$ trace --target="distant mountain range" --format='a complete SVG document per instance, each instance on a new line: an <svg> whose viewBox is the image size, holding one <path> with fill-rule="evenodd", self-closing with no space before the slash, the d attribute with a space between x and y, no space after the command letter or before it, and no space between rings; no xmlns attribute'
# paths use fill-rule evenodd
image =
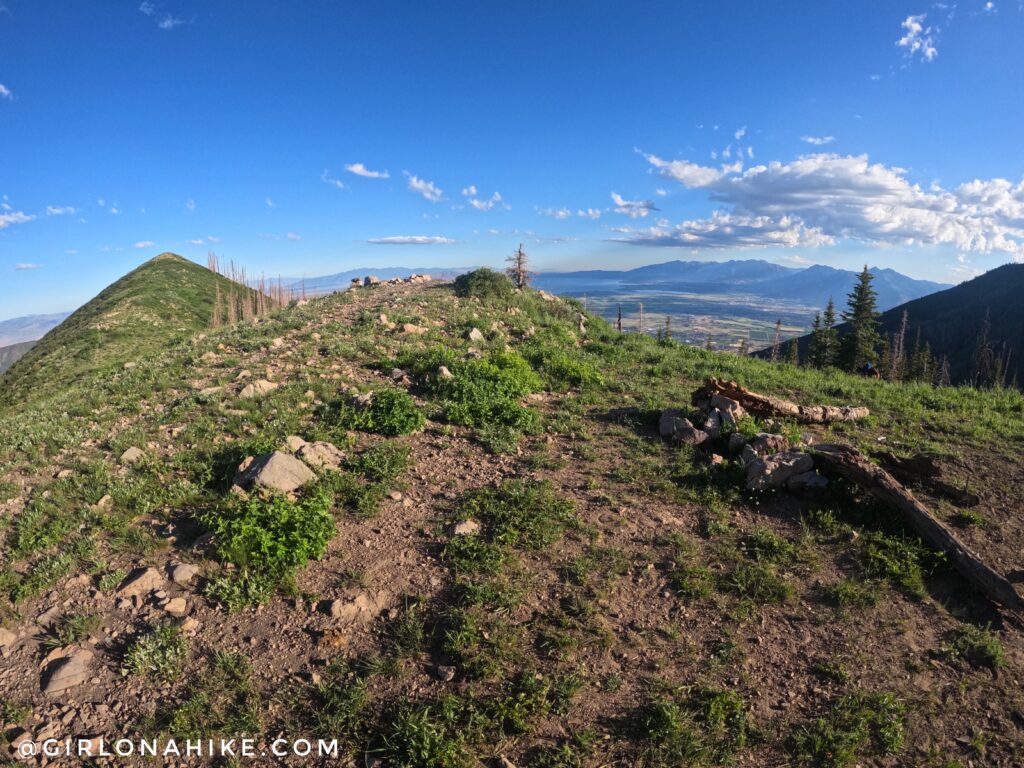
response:
<svg viewBox="0 0 1024 768"><path fill-rule="evenodd" d="M405 278L413 274L427 274L436 279L450 279L476 267L420 267L416 268L400 267L380 267L374 268L364 267L317 277L297 278L293 277L283 278L282 282L296 290L303 288L309 293L317 295L347 289L353 279L372 275L384 280L396 277Z"/></svg>
<svg viewBox="0 0 1024 768"><path fill-rule="evenodd" d="M1008 264L956 286L891 308L880 316L880 331L886 335L898 332L904 310L908 313L907 349L911 348L919 329L923 343L928 342L935 357L946 356L949 362L951 380L954 384L971 381L975 371L974 355L980 333L987 313L990 322L989 341L1005 353L1010 351L1006 382L1024 381L1024 309L1021 304L1024 293L1024 264ZM810 336L799 338L801 357L808 352ZM843 323L838 328L842 335L848 328Z"/></svg>
<svg viewBox="0 0 1024 768"><path fill-rule="evenodd" d="M24 342L37 340L54 327L64 320L70 313L62 312L63 313L41 314L28 315L0 321L0 347L12 345Z"/></svg>
<svg viewBox="0 0 1024 768"><path fill-rule="evenodd" d="M840 307L856 281L857 272L819 265L802 268L791 268L760 260L733 260L724 262L674 261L623 271L595 270L572 272L549 272L537 274L533 282L536 286L555 293L578 295L587 292L610 292L615 293L648 289L686 293L754 296L760 299L786 300L814 307L823 307L831 296ZM880 308L884 310L923 296L949 288L948 284L910 278L893 270L871 267Z"/></svg>

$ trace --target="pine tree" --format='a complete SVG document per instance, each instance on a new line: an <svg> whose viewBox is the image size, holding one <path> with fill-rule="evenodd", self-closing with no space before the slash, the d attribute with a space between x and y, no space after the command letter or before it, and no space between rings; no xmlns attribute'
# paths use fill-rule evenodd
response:
<svg viewBox="0 0 1024 768"><path fill-rule="evenodd" d="M507 268L506 272L513 281L517 288L522 289L527 287L529 283L529 279L531 274L528 269L528 260L521 243L518 249L513 255L509 256L506 260L511 265Z"/></svg>
<svg viewBox="0 0 1024 768"><path fill-rule="evenodd" d="M893 338L888 366L883 366L883 371L887 371L888 378L892 381L901 381L905 375L906 363L905 340L909 317L909 312L905 309L902 314L900 327L898 332Z"/></svg>
<svg viewBox="0 0 1024 768"><path fill-rule="evenodd" d="M877 363L877 350L881 340L878 331L879 314L877 308L877 295L872 285L873 277L866 264L848 298L848 310L842 313L842 319L851 325L851 331L843 337L842 360L845 368L850 371L856 371L867 363Z"/></svg>
<svg viewBox="0 0 1024 768"><path fill-rule="evenodd" d="M796 339L791 339L788 344L788 363L794 366L799 366L799 346Z"/></svg>
<svg viewBox="0 0 1024 768"><path fill-rule="evenodd" d="M821 347L822 353L820 367L825 368L836 365L839 350L838 335L836 328L836 316L833 298L830 296L822 320L822 340Z"/></svg>

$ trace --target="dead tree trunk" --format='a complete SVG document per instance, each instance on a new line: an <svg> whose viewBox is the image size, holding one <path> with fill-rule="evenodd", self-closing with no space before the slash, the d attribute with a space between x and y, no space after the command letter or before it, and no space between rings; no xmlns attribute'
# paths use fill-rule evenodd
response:
<svg viewBox="0 0 1024 768"><path fill-rule="evenodd" d="M853 421L865 418L871 413L867 407L838 406L819 405L815 406L803 406L778 398L759 394L746 389L735 382L728 381L724 382L714 378L709 378L702 388L693 393L693 404L698 406L698 400L709 399L713 395L720 395L739 402L745 410L759 417L779 416L792 418L803 423L825 423L841 421Z"/></svg>
<svg viewBox="0 0 1024 768"><path fill-rule="evenodd" d="M955 568L970 582L989 598L1010 609L1024 612L1024 600L1006 579L987 565L958 539L946 525L932 516L927 508L885 470L869 462L867 458L852 446L837 444L814 445L813 457L817 468L825 474L838 475L862 487L878 499L897 508L911 528L930 546L948 554Z"/></svg>

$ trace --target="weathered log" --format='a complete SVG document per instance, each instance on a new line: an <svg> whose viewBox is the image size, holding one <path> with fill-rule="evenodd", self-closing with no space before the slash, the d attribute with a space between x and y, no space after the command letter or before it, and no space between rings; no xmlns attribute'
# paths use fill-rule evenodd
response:
<svg viewBox="0 0 1024 768"><path fill-rule="evenodd" d="M871 413L867 407L838 406L823 405L803 406L782 399L753 392L732 381L723 381L710 377L693 395L693 404L699 407L702 401L710 401L712 396L717 395L736 401L746 410L760 417L777 416L789 417L803 423L824 423L853 421L865 418Z"/></svg>
<svg viewBox="0 0 1024 768"><path fill-rule="evenodd" d="M929 545L948 554L953 565L963 576L989 598L1010 609L1024 612L1024 600L1010 582L986 564L957 538L950 528L934 517L924 505L884 469L872 463L854 447L841 444L819 444L814 446L814 465L824 474L838 475L862 487L878 499L897 508L903 515L909 526Z"/></svg>

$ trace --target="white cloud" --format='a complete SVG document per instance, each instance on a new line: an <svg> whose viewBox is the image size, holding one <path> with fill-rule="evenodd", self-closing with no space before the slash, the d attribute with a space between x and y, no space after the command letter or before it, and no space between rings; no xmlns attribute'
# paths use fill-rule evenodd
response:
<svg viewBox="0 0 1024 768"><path fill-rule="evenodd" d="M325 169L320 176L321 181L339 189L345 189L345 184L339 180L332 177L327 169Z"/></svg>
<svg viewBox="0 0 1024 768"><path fill-rule="evenodd" d="M644 156L650 164L656 168L660 176L677 181L688 187L694 188L706 187L717 181L726 174L742 168L742 163L735 164L717 169L682 160L665 161L653 155L645 154Z"/></svg>
<svg viewBox="0 0 1024 768"><path fill-rule="evenodd" d="M186 201L185 206L186 211L193 214L196 210L196 204L195 200L190 198Z"/></svg>
<svg viewBox="0 0 1024 768"><path fill-rule="evenodd" d="M827 145L835 141L835 137L830 135L826 136L814 136L806 135L800 137L800 140L806 143L816 146L822 146Z"/></svg>
<svg viewBox="0 0 1024 768"><path fill-rule="evenodd" d="M454 239L442 236L393 236L368 239L367 243L373 244L392 245L425 245L448 244L456 242Z"/></svg>
<svg viewBox="0 0 1024 768"><path fill-rule="evenodd" d="M0 83L0 98L4 98L9 100L13 100L13 95L9 88L2 83Z"/></svg>
<svg viewBox="0 0 1024 768"><path fill-rule="evenodd" d="M221 238L214 236L208 236L207 238L208 242L213 243L217 243L221 242Z"/></svg>
<svg viewBox="0 0 1024 768"><path fill-rule="evenodd" d="M664 197L668 195L668 191L662 188L658 188L655 190L655 194L660 197Z"/></svg>
<svg viewBox="0 0 1024 768"><path fill-rule="evenodd" d="M18 263L14 265L14 269L20 271L40 269L41 265L34 263Z"/></svg>
<svg viewBox="0 0 1024 768"><path fill-rule="evenodd" d="M205 241L200 238L198 239L191 239L187 241L187 243L193 245L197 246L201 246L205 244Z"/></svg>
<svg viewBox="0 0 1024 768"><path fill-rule="evenodd" d="M494 192L490 198L484 200L473 197L468 200L468 204L477 210L484 211L488 211L497 206L506 210L510 208L507 204L504 204L503 199L498 192ZM475 190L475 186L470 188Z"/></svg>
<svg viewBox="0 0 1024 768"><path fill-rule="evenodd" d="M185 20L174 17L166 13L158 22L157 25L161 30L171 30L178 26L186 23Z"/></svg>
<svg viewBox="0 0 1024 768"><path fill-rule="evenodd" d="M876 246L911 245L947 245L966 252L1005 252L1024 262L1024 180L1015 184L1005 179L977 180L947 190L935 184L927 191L907 180L905 169L870 163L867 156L844 156L833 154L812 154L787 163L776 161L746 169L712 169L685 163L686 172L675 176L685 187L706 189L710 200L727 206L706 220L685 222L673 231L637 233L636 241L646 244L668 244L665 238L674 234L683 241L707 244L724 242L725 236L732 235L737 246L826 244L846 239ZM670 175L673 164L648 155L650 164Z"/></svg>
<svg viewBox="0 0 1024 768"><path fill-rule="evenodd" d="M748 127L744 126L735 131L734 136L735 139L738 140L742 139L746 135Z"/></svg>
<svg viewBox="0 0 1024 768"><path fill-rule="evenodd" d="M138 10L143 14L154 19L158 28L165 30L171 30L178 26L188 23L183 19L178 18L168 13L158 14L159 9L157 4L148 0L144 0L140 5Z"/></svg>
<svg viewBox="0 0 1024 768"><path fill-rule="evenodd" d="M474 184L460 190L463 196L476 196L478 193L478 191Z"/></svg>
<svg viewBox="0 0 1024 768"><path fill-rule="evenodd" d="M295 233L289 232L286 236L288 240L293 241L298 241L302 239L301 235Z"/></svg>
<svg viewBox="0 0 1024 768"><path fill-rule="evenodd" d="M276 207L275 201L269 196L265 198L265 202L266 206L272 209Z"/></svg>
<svg viewBox="0 0 1024 768"><path fill-rule="evenodd" d="M156 13L156 6L152 2L144 1L139 7L139 11L145 15L151 16Z"/></svg>
<svg viewBox="0 0 1024 768"><path fill-rule="evenodd" d="M572 215L572 211L565 207L561 208L536 208L538 214L560 220L569 219Z"/></svg>
<svg viewBox="0 0 1024 768"><path fill-rule="evenodd" d="M0 215L0 231L13 224L25 223L34 219L36 217L23 213L25 212L11 210L9 205L4 208L5 212Z"/></svg>
<svg viewBox="0 0 1024 768"><path fill-rule="evenodd" d="M72 215L77 213L77 209L71 206L50 206L48 205L46 209L46 214L49 216Z"/></svg>
<svg viewBox="0 0 1024 768"><path fill-rule="evenodd" d="M625 228L621 230L630 236L619 239L634 245L684 247L699 249L734 249L771 246L794 247L815 247L834 244L834 239L826 235L820 229L807 227L801 222L788 216L776 220L768 216L737 215L716 210L709 219L687 220L675 226L669 226L663 221L651 228L636 230Z"/></svg>
<svg viewBox="0 0 1024 768"><path fill-rule="evenodd" d="M147 241L140 241L135 243L133 247L138 249L142 249L152 247L156 244L152 241Z"/></svg>
<svg viewBox="0 0 1024 768"><path fill-rule="evenodd" d="M589 218L593 220L596 220L600 218L602 213L600 209L592 208L585 209L581 209L577 211L577 216L584 218Z"/></svg>
<svg viewBox="0 0 1024 768"><path fill-rule="evenodd" d="M616 206L613 210L617 213L622 214L634 219L639 218L646 217L650 212L659 210L654 205L652 201L635 201L627 200L617 193L612 191L611 197Z"/></svg>
<svg viewBox="0 0 1024 768"><path fill-rule="evenodd" d="M436 203L444 199L442 190L436 186L434 182L422 179L406 171L403 171L408 180L408 189L419 194L429 201Z"/></svg>
<svg viewBox="0 0 1024 768"><path fill-rule="evenodd" d="M365 178L384 179L390 178L390 174L387 170L381 171L374 171L369 169L362 163L345 164L346 171Z"/></svg>
<svg viewBox="0 0 1024 768"><path fill-rule="evenodd" d="M903 36L897 41L896 45L904 49L905 58L912 59L916 54L929 63L939 55L934 41L938 31L935 27L926 27L924 24L927 14L908 16L901 25L904 30Z"/></svg>

